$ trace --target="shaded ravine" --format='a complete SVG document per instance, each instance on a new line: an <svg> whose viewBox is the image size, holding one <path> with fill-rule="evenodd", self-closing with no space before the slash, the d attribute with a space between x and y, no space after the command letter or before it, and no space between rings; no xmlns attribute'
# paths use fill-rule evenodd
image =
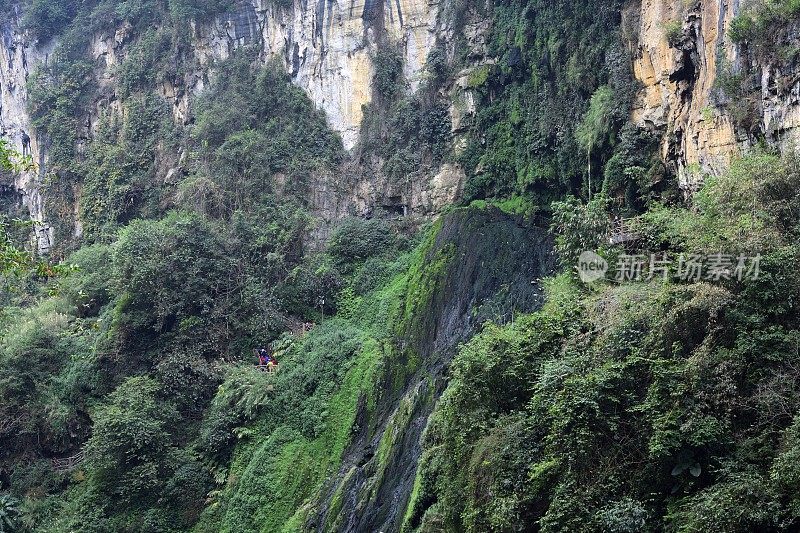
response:
<svg viewBox="0 0 800 533"><path fill-rule="evenodd" d="M459 209L444 216L432 247L427 252L425 270L419 285L428 288L418 302L406 302L406 309L412 309L395 333L393 355L377 385L378 404L372 418L365 401L360 403L356 421L360 429L345 453L338 475L326 484L317 506L318 512L305 524L308 530L354 532L400 531L412 491L421 449L421 437L434 406L446 387L449 365L459 344L469 339L486 320L511 320L514 313L531 311L541 306L543 298L538 279L552 272L554 264L551 241L546 231L491 207L487 210ZM410 290L408 298L420 295Z"/></svg>

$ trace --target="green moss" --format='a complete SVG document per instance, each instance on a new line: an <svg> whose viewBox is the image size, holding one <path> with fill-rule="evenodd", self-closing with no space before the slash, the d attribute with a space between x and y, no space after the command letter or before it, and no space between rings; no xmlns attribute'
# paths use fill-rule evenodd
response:
<svg viewBox="0 0 800 533"><path fill-rule="evenodd" d="M401 437L411 418L417 398L416 399L416 391L413 395L404 397L401 401L397 409L388 422L382 436L376 453L377 461L376 468L378 472L376 486L379 485L382 478L387 467L390 456L396 445L397 439Z"/></svg>
<svg viewBox="0 0 800 533"><path fill-rule="evenodd" d="M424 329L424 320L426 313L433 303L433 296L447 272L447 268L454 257L455 251L454 245L448 243L438 250L433 248L438 231L434 229L421 247L421 252L409 270L407 286L402 313L397 325L401 338L421 339L426 333Z"/></svg>
<svg viewBox="0 0 800 533"><path fill-rule="evenodd" d="M676 20L668 22L664 26L664 34L666 39L670 46L676 46L678 42L682 35L682 24L680 20Z"/></svg>
<svg viewBox="0 0 800 533"><path fill-rule="evenodd" d="M531 200L530 198L513 194L510 198L495 203L496 206L504 212L513 215L518 215L530 218L536 212L537 208Z"/></svg>
<svg viewBox="0 0 800 533"><path fill-rule="evenodd" d="M489 201L482 199L474 199L469 204L469 208L481 210L486 210L491 205Z"/></svg>
<svg viewBox="0 0 800 533"><path fill-rule="evenodd" d="M345 475L339 484L336 490L331 498L329 506L327 510L328 516L334 519L326 523L324 527L324 531L329 532L338 531L339 527L343 520L344 516L341 512L343 504L344 490L349 486L350 482L357 471L356 467L352 467Z"/></svg>
<svg viewBox="0 0 800 533"><path fill-rule="evenodd" d="M410 521L413 515L418 512L416 508L419 502L419 498L422 484L422 471L418 467L415 477L408 503L401 523L401 531L405 532L410 530Z"/></svg>
<svg viewBox="0 0 800 533"><path fill-rule="evenodd" d="M472 200L468 206L473 209L486 210L491 206L495 207L510 215L530 217L536 212L537 208L529 197L521 196L513 193L510 197L504 199Z"/></svg>
<svg viewBox="0 0 800 533"><path fill-rule="evenodd" d="M284 524L300 521L296 514L309 502L314 500L327 476L338 470L343 452L349 441L357 410L356 406L360 397L371 395L376 363L380 352L374 339L367 339L360 353L346 374L338 390L329 401L325 429L318 438L308 439L287 429L272 430L265 440L254 439L262 443L258 446L246 445L238 451L235 463L246 464L238 480L234 473L238 468L231 469L235 488L231 494L228 510L222 524L222 531L236 531L250 522L261 532L281 531Z"/></svg>
<svg viewBox="0 0 800 533"><path fill-rule="evenodd" d="M491 65L481 65L471 70L467 79L467 87L471 89L475 89L483 86L487 81L492 68Z"/></svg>
<svg viewBox="0 0 800 533"><path fill-rule="evenodd" d="M377 363L381 361L383 354L381 345L377 340L369 338L365 341L360 355L353 366L347 373L343 382L338 391L333 397L329 405L329 433L322 437L326 444L331 446L330 458L334 461L339 461L345 448L349 442L351 432L357 412L356 405L362 396L367 398L367 403L374 406L374 382Z"/></svg>

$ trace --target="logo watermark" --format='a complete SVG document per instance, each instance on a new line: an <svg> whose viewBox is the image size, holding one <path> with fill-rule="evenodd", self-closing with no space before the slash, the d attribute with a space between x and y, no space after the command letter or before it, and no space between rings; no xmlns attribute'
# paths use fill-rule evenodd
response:
<svg viewBox="0 0 800 533"><path fill-rule="evenodd" d="M585 283L590 283L598 280L604 278L608 269L608 264L606 260L594 252L590 251L583 251L579 257L578 262L578 273L581 280Z"/></svg>
<svg viewBox="0 0 800 533"><path fill-rule="evenodd" d="M655 279L670 279L688 282L692 282L704 280L709 281L757 279L760 273L761 254L754 255L718 253L704 255L683 253L673 256L666 253L654 254L622 254L617 256L614 268L609 269L608 263L604 258L592 251L583 251L578 259L577 269L580 279L585 283L591 283L603 279L619 282L632 281L647 281Z"/></svg>

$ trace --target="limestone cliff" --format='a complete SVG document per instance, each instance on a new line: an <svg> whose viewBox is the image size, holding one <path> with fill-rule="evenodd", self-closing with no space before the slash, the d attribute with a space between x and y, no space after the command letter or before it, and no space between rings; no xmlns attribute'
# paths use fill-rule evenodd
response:
<svg viewBox="0 0 800 533"><path fill-rule="evenodd" d="M660 155L687 192L695 189L704 174L721 172L736 153L760 141L783 144L796 141L800 130L800 79L792 66L760 58L747 49L747 43L734 44L727 34L732 21L742 9L738 0L632 0L622 14L622 33L632 55L634 75L641 85L631 118L639 127L653 131L660 137ZM379 42L390 42L401 51L408 90L416 89L425 76L424 61L437 43L453 54L453 29L439 2L412 0L390 2L327 0L297 0L287 5L261 0L243 0L228 12L207 23L192 23L191 53L193 66L176 79L163 82L158 91L171 105L176 123L190 123L193 97L203 91L214 74L214 62L229 57L236 48L251 44L258 45L263 63L275 61L284 66L293 81L323 110L331 127L340 134L347 150L357 145L364 107L372 100L373 59ZM0 132L39 163L38 172L17 176L13 185L35 224L38 249L46 253L53 240L41 187L47 171L46 148L33 130L27 110L27 79L39 63L46 62L57 44L36 42L20 28L20 6L14 6L12 16L0 23ZM460 167L449 164L414 177L412 185L395 183L380 175L365 176L345 167L340 173L353 177L347 184L337 175L316 176L310 200L319 219L330 221L347 213L365 215L375 207L386 206L399 213L431 217L459 196L465 177ZM122 111L117 89L117 70L140 36L127 24L93 35L89 52L96 65L95 76L101 90L82 136L90 139L101 113ZM475 106L467 81L472 66L495 60L486 56L484 36L490 31L488 20L473 20L464 27L472 60L441 89L451 100L450 113L457 151L461 145L457 134L469 126ZM754 117L746 124L732 111L742 97L725 94L718 83L721 73L748 74L747 102ZM164 174L179 170L166 168Z"/></svg>
<svg viewBox="0 0 800 533"><path fill-rule="evenodd" d="M633 37L630 42L633 50L635 76L642 84L632 118L638 126L661 132L661 155L677 174L682 188L689 191L696 188L705 173L715 174L726 168L733 156L762 139L774 144L791 143L800 138L800 80L778 62L761 59L748 52L747 48L733 43L728 34L733 19L743 9L738 0L701 0L687 3L682 0L644 0L626 9L624 26ZM728 72L739 76L749 72L753 81L748 89L755 119L748 125L740 124L730 109L738 103L735 96L725 94L717 80Z"/></svg>
<svg viewBox="0 0 800 533"><path fill-rule="evenodd" d="M364 106L372 100L373 59L379 41L389 42L400 50L403 58L403 73L409 90L415 90L424 76L423 69L428 53L438 40L447 40L447 30L439 25L439 4L430 1L400 0L395 2L317 1L296 0L288 7L264 0L238 1L233 9L209 23L192 23L192 53L196 67L185 73L180 81L165 81L158 90L171 104L173 115L178 123L189 123L192 117L191 98L200 93L214 74L214 63L230 56L236 48L247 45L259 45L263 63L274 61L284 65L293 80L325 114L331 127L340 134L346 149L351 149L357 144ZM39 164L39 175L27 174L19 177L14 184L33 220L38 222L38 249L44 253L50 248L52 237L41 192L41 183L47 171L46 149L38 142L28 114L26 81L38 63L46 61L57 43L37 43L20 29L21 9L15 5L12 18L1 23L3 36L0 47L0 131L20 149L30 153ZM333 219L345 213L364 214L374 206L385 204L424 216L436 212L456 199L463 181L463 172L449 165L423 178L423 182L409 191L399 191L379 175L344 187L331 176L319 176L311 200L318 215L324 219ZM87 118L84 137L91 139L100 116L110 111L120 113L122 109L116 85L117 70L139 37L128 24L93 35L89 52L96 65L95 76L102 95L96 98L93 115ZM76 220L76 232L80 233L80 223Z"/></svg>
<svg viewBox="0 0 800 533"><path fill-rule="evenodd" d="M27 110L27 79L34 65L47 60L52 50L52 45L40 47L32 46L19 27L19 17L13 17L9 22L0 25L0 135L8 139L20 152L31 156L34 161L38 163L38 171L25 172L14 177L13 185L23 206L27 209L34 224L36 244L40 252L48 251L53 240L52 230L46 222L41 187L44 178L45 156L31 123Z"/></svg>
<svg viewBox="0 0 800 533"><path fill-rule="evenodd" d="M436 39L437 4L410 0L391 2L296 1L291 8L285 9L264 0L239 3L234 11L217 19L208 27L197 27L195 52L202 67L208 67L213 60L227 57L236 46L258 42L263 45L264 60L277 59L283 62L294 80L326 114L333 129L341 133L346 148L352 148L356 143L362 116L362 106L371 101L372 57L379 34L384 33L391 41L403 43L405 75L413 88L417 85L428 53ZM202 89L202 79L189 80L190 92ZM182 108L179 98L175 107Z"/></svg>

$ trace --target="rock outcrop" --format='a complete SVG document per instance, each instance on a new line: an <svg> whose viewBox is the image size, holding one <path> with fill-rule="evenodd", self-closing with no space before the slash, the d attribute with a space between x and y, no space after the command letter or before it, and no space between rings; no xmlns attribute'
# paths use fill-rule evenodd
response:
<svg viewBox="0 0 800 533"><path fill-rule="evenodd" d="M163 82L158 91L171 105L176 122L187 124L192 119L191 98L203 90L212 76L215 62L229 57L237 47L256 44L261 51L262 61L283 64L293 80L325 114L331 127L341 135L345 148L350 149L357 144L364 106L372 100L373 59L379 42L389 42L402 52L404 78L410 90L417 89L424 76L424 66L429 52L438 40L451 39L446 28L439 27L438 3L427 0L400 0L393 2L318 0L312 2L296 0L290 6L263 0L243 0L227 13L206 24L192 23L193 35L191 49L196 67L184 73L181 80ZM17 5L12 18L1 23L3 39L0 44L0 130L21 150L29 151L39 163L39 172L21 175L14 185L21 192L32 219L37 221L38 248L43 253L50 248L53 231L49 228L41 191L42 176L47 172L47 150L38 142L27 111L27 79L38 63L46 61L56 44L37 44L20 30L21 13ZM319 176L313 203L322 219L332 219L350 213L363 215L384 204L401 211L425 216L434 213L455 200L463 183L463 172L449 166L422 178L421 182L401 191L377 177L351 184L344 190L328 176ZM88 117L86 135L90 139L102 114L123 112L117 91L117 69L127 56L139 36L126 24L92 36L89 53L97 66L96 76L102 97L95 102L93 116ZM75 228L79 233L80 222L75 220Z"/></svg>
<svg viewBox="0 0 800 533"><path fill-rule="evenodd" d="M352 148L357 141L363 106L371 101L372 57L378 40L383 37L401 45L404 61L404 74L413 89L418 84L428 53L436 41L438 4L426 1L404 0L393 2L316 0L311 2L297 0L289 9L264 0L238 3L233 11L217 19L209 26L196 28L197 42L194 50L201 66L206 67L214 60L227 57L236 47L257 42L263 45L264 62L274 59L284 63L292 78L326 114L332 128L341 134L346 148ZM191 90L203 88L200 80Z"/></svg>
<svg viewBox="0 0 800 533"><path fill-rule="evenodd" d="M731 41L728 35L732 20L740 11L739 0L701 0L688 3L683 0L644 0L626 9L624 25L638 35L632 39L635 77L642 83L632 117L637 126L661 132L661 156L677 173L681 187L688 191L695 189L705 174L716 174L725 169L733 157L762 138L777 145L793 142L800 137L800 79L787 76L785 68L775 62L759 59ZM731 111L736 97L725 93L718 82L721 75L753 73L757 83L750 87L756 119L754 124L742 125Z"/></svg>
<svg viewBox="0 0 800 533"><path fill-rule="evenodd" d="M401 337L396 340L377 387L380 393L372 409L365 401L359 402L353 439L345 453L339 472L328 479L307 521L305 530L355 533L404 531L405 513L412 495L422 449L422 436L434 406L447 386L448 369L459 345L469 339L485 321L501 319L497 313L510 315L539 309L543 302L543 290L534 280L552 273L556 262L548 232L505 214L495 208L484 210L467 208L455 210L442 216L441 227L427 255L427 268L439 263L444 270L429 283L428 301L416 302L417 310L399 329ZM409 372L408 357L418 358L421 367ZM370 408L378 414L371 417Z"/></svg>
<svg viewBox="0 0 800 533"><path fill-rule="evenodd" d="M37 165L36 170L21 173L15 176L13 186L18 193L34 224L34 237L36 247L41 253L45 253L50 249L53 239L53 231L46 221L41 187L44 180L45 156L40 140L33 127L27 109L27 81L33 66L40 62L46 62L52 50L52 45L43 47L32 46L18 26L19 17L12 17L10 21L0 25L0 134L9 141L13 147L33 160Z"/></svg>
<svg viewBox="0 0 800 533"><path fill-rule="evenodd" d="M641 128L656 132L661 138L660 155L678 176L680 185L689 192L696 188L704 175L722 172L737 153L763 139L774 144L795 143L800 135L800 77L794 67L761 58L727 37L731 22L740 10L739 0L635 0L624 10L622 28L632 52L634 75L642 85L630 118ZM195 67L186 71L180 80L163 82L158 92L171 103L174 119L181 124L192 121L191 98L203 90L213 75L215 62L230 56L237 47L258 44L262 61L282 63L291 77L325 113L332 128L341 134L346 149L356 146L365 105L372 100L373 59L379 42L391 42L402 52L405 78L411 91L423 81L425 60L435 45L454 43L452 32L435 1L403 0L392 2L325 0L295 0L291 4L254 0L243 0L227 13L206 24L193 23L191 52ZM17 177L14 184L36 225L37 246L44 253L51 247L53 234L48 227L41 187L46 170L46 154L27 114L27 78L38 63L47 61L55 44L35 44L19 29L19 7L0 27L0 132L39 163L38 173L27 173ZM382 207L401 215L433 216L459 196L465 177L459 168L449 165L402 184L392 183L380 176L356 178L346 185L332 176L319 176L310 200L322 220L332 220L346 213L368 215L372 209ZM116 71L138 38L129 24L93 36L90 53L97 66L96 76L104 99L96 101L96 114L88 119L88 137L102 112L122 112L116 91ZM466 129L476 108L464 80L470 69L470 64L444 90L452 102L450 113L458 151L458 134ZM747 73L755 119L744 125L733 109L738 102L719 87L720 75ZM467 23L465 33L478 63L489 61L485 56L486 20ZM787 39L799 40L789 32Z"/></svg>

